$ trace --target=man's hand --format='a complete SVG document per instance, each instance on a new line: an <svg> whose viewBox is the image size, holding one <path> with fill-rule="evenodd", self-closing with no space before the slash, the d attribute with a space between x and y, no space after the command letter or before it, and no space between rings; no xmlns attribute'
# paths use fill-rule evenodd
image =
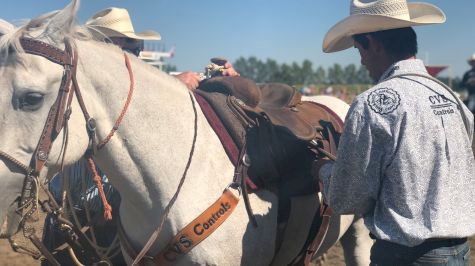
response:
<svg viewBox="0 0 475 266"><path fill-rule="evenodd" d="M224 70L222 70L222 75L225 76L240 76L240 75L233 67L231 63L227 62L224 65Z"/></svg>
<svg viewBox="0 0 475 266"><path fill-rule="evenodd" d="M200 80L200 78L199 74L195 72L187 71L174 76L177 78L183 83L186 85L189 90L193 90L197 88L199 84Z"/></svg>

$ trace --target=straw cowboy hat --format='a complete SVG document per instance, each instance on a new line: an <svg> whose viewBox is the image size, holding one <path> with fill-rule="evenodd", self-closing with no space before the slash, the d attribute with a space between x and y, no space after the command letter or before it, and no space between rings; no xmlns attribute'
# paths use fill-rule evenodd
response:
<svg viewBox="0 0 475 266"><path fill-rule="evenodd" d="M323 51L328 53L335 52L347 49L354 46L352 36L356 34L373 32L392 29L433 24L445 23L446 17L442 10L432 4L424 3L409 3L405 0L351 0L350 15L339 22L328 31L323 42Z"/></svg>
<svg viewBox="0 0 475 266"><path fill-rule="evenodd" d="M131 19L127 10L122 8L111 7L97 13L87 20L86 24L87 26L96 30L108 37L126 37L135 39L146 40L160 40L161 38L160 33L153 31L147 31L136 33L134 30Z"/></svg>
<svg viewBox="0 0 475 266"><path fill-rule="evenodd" d="M470 65L472 62L475 62L475 54L474 54L467 60Z"/></svg>

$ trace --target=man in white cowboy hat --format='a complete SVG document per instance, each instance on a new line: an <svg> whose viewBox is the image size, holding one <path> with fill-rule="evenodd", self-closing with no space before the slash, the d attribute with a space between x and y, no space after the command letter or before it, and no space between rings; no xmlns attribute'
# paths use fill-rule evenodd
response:
<svg viewBox="0 0 475 266"><path fill-rule="evenodd" d="M354 47L360 52L361 61L377 84L372 88L356 97L347 115L336 162L316 161L315 168L319 174L325 200L336 213L351 213L363 215L365 223L375 241L371 251L371 265L434 265L439 262L445 265L469 265L470 254L467 238L475 233L475 163L471 147L473 132L473 116L448 87L429 76L422 61L415 58L417 51L417 38L412 26L445 23L445 14L438 8L428 3L411 3L404 0L351 0L351 15L342 20L329 30L323 41L323 52L335 52Z"/></svg>
<svg viewBox="0 0 475 266"><path fill-rule="evenodd" d="M110 7L97 13L87 20L86 25L93 30L93 35L100 39L107 41L110 41L125 50L137 56L139 55L144 48L144 40L160 40L161 38L160 33L153 31L145 31L137 33L135 31L129 14L126 9L114 7ZM197 72L186 71L174 76L181 81L190 89L194 89L198 87L200 80L200 76ZM230 63L226 62L224 72L223 70L222 75L235 76L239 75L234 69Z"/></svg>
<svg viewBox="0 0 475 266"><path fill-rule="evenodd" d="M467 61L468 63L471 67L471 69L465 73L462 80L460 85L461 87L466 89L468 93L468 96L466 102L465 102L468 107L472 112L473 113L475 113L475 54L473 54Z"/></svg>

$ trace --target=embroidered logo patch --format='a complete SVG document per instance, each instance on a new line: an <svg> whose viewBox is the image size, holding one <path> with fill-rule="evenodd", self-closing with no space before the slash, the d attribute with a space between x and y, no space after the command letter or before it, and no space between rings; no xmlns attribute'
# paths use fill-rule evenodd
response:
<svg viewBox="0 0 475 266"><path fill-rule="evenodd" d="M438 116L454 114L457 106L457 104L445 96L440 94L436 94L436 95L429 96L430 106L433 110L433 113Z"/></svg>
<svg viewBox="0 0 475 266"><path fill-rule="evenodd" d="M400 98L399 94L395 91L389 88L380 88L370 93L368 97L368 102L371 109L377 113L384 115L384 114L388 114L392 112L397 109L400 103Z"/></svg>

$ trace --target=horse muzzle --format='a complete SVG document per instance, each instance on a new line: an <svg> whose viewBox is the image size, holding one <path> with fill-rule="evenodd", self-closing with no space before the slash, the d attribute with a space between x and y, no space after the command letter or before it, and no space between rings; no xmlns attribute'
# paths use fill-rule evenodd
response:
<svg viewBox="0 0 475 266"><path fill-rule="evenodd" d="M1 217L0 220L1 227L0 228L0 239L4 238L8 238L16 234L19 230L19 226L21 218L21 215L16 212L17 207L19 202L15 201L10 205L10 206L5 216Z"/></svg>

